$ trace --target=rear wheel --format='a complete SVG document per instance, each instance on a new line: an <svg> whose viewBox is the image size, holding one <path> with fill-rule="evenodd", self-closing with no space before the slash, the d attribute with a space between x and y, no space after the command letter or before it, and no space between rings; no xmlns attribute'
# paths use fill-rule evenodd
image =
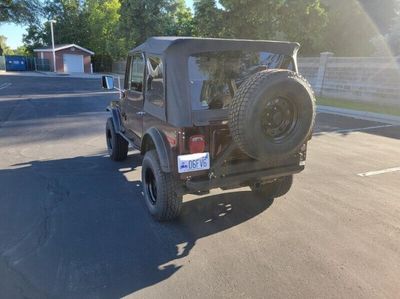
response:
<svg viewBox="0 0 400 299"><path fill-rule="evenodd" d="M108 118L106 125L106 140L108 152L109 154L111 159L115 161L121 161L126 159L127 158L128 148L128 143L122 136L115 132L115 129L113 123L112 118Z"/></svg>
<svg viewBox="0 0 400 299"><path fill-rule="evenodd" d="M171 173L166 173L162 171L157 153L155 150L151 150L145 153L142 165L142 180L145 202L150 214L158 221L167 221L176 218L180 213L182 202L182 196L177 193L177 184L176 180Z"/></svg>
<svg viewBox="0 0 400 299"><path fill-rule="evenodd" d="M250 186L251 189L257 196L271 198L275 198L280 197L286 194L290 189L292 185L293 181L293 175L289 175L291 176L287 176L280 178L279 177L276 181L269 183L257 183Z"/></svg>

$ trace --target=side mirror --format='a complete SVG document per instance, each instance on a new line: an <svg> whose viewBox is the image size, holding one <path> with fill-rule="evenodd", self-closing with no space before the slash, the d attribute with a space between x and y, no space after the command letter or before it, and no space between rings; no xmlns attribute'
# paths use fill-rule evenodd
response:
<svg viewBox="0 0 400 299"><path fill-rule="evenodd" d="M114 88L114 80L112 76L102 76L102 87L105 89L109 90L113 90Z"/></svg>

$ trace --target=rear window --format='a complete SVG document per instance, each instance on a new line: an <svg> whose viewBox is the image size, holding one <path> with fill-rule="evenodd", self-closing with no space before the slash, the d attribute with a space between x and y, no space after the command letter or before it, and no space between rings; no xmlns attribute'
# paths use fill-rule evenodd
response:
<svg viewBox="0 0 400 299"><path fill-rule="evenodd" d="M257 72L268 69L275 69L279 68L288 69L292 69L292 59L288 56L264 52L242 51L222 51L217 52L206 52L190 56L188 62L190 86L193 106L194 110L222 109L227 108L230 104L236 90L248 77Z"/></svg>

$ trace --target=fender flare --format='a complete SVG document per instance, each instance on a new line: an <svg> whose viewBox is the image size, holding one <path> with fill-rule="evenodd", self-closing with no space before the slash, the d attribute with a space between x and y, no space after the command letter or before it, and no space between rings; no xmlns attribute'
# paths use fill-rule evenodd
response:
<svg viewBox="0 0 400 299"><path fill-rule="evenodd" d="M122 126L121 125L121 121L120 112L118 108L112 107L107 107L107 111L111 112L111 115L114 127L116 133L118 133L118 134L122 132L121 130Z"/></svg>
<svg viewBox="0 0 400 299"><path fill-rule="evenodd" d="M161 168L163 171L169 173L173 171L172 151L170 147L167 139L163 133L158 129L154 127L149 128L143 136L141 144L141 154L143 155L150 149L155 148L158 155Z"/></svg>

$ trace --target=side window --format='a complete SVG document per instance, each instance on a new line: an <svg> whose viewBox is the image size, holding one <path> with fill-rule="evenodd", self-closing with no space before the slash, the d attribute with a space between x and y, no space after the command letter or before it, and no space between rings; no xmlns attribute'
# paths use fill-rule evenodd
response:
<svg viewBox="0 0 400 299"><path fill-rule="evenodd" d="M147 84L146 101L147 101L159 107L164 107L164 89L163 68L163 64L161 58L156 56L149 56L147 60L147 65L148 75Z"/></svg>
<svg viewBox="0 0 400 299"><path fill-rule="evenodd" d="M143 86L144 66L144 60L141 54L136 54L132 57L131 62L130 70L129 83L129 89L132 90L142 92L143 90Z"/></svg>

